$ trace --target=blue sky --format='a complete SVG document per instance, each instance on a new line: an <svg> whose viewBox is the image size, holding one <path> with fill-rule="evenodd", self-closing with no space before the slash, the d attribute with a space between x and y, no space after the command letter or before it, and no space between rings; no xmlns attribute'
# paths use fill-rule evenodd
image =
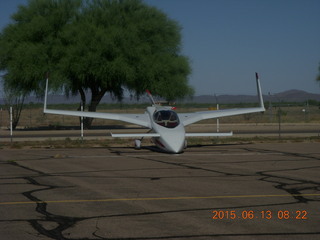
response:
<svg viewBox="0 0 320 240"><path fill-rule="evenodd" d="M189 78L190 84L196 89L196 95L207 94L255 94L254 72L259 72L264 95L269 92L274 93L292 89L298 89L314 93L320 93L320 85L315 81L320 61L320 16L319 12L320 6L320 0L144 0L149 4L158 8L180 24L182 28L182 53L190 58L192 69L192 73ZM0 5L0 29L10 22L10 15L16 11L19 4L26 4L28 0L1 0Z"/></svg>

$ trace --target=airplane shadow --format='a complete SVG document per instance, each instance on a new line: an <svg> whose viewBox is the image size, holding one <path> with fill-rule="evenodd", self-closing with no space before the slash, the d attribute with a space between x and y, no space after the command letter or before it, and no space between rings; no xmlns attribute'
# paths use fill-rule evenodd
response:
<svg viewBox="0 0 320 240"><path fill-rule="evenodd" d="M246 145L249 143L226 143L224 144L194 144L190 145L180 153L173 153L167 152L155 146L149 145L151 146L143 146L142 145L140 149L136 149L133 147L108 147L109 150L114 153L120 154L137 153L141 152L142 153L147 151L152 152L166 154L171 155L182 154L189 151L187 150L190 149L192 150L201 149L201 151L206 150L203 148L207 148L208 151L210 151L215 147L237 146Z"/></svg>

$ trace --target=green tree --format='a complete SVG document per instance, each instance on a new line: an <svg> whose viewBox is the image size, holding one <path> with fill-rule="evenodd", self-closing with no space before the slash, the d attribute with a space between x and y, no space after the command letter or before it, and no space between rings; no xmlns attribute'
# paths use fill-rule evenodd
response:
<svg viewBox="0 0 320 240"><path fill-rule="evenodd" d="M75 17L81 6L81 1L30 0L28 6L20 6L17 12L12 17L12 23L7 26L1 33L0 38L0 69L6 72L4 77L5 85L10 87L23 89L27 93L35 93L42 96L43 90L44 80L47 72L60 73L56 68L60 56L57 51L60 47L59 35L67 24ZM54 83L56 87L63 82ZM56 82L58 79L52 79Z"/></svg>
<svg viewBox="0 0 320 240"><path fill-rule="evenodd" d="M82 103L90 111L94 111L104 95L109 92L120 101L123 97L124 89L127 89L138 98L144 93L145 89L150 89L154 94L170 100L186 97L193 94L193 89L188 85L187 78L191 71L188 58L181 54L181 44L180 27L177 22L170 19L161 11L145 4L139 0L94 0L90 1L78 0L29 0L28 6L20 6L18 12L12 16L13 23L6 27L0 36L0 69L6 71L5 81L10 85L30 93L43 94L44 77L46 73L50 72L50 86L56 90L64 91L68 95L80 93ZM90 127L92 119L86 119L86 126Z"/></svg>

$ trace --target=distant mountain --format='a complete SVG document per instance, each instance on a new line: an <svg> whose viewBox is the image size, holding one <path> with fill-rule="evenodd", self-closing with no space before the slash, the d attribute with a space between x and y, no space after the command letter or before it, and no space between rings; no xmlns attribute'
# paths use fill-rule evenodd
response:
<svg viewBox="0 0 320 240"><path fill-rule="evenodd" d="M244 103L257 102L257 96L255 95L219 95L215 97L216 96L210 95L199 95L201 96L196 96L191 99L185 100L185 102L206 103L216 103L218 100L218 103ZM281 101L288 102L304 102L308 100L313 100L320 101L320 94L316 94L310 93L300 90L289 90L287 91L286 91L270 95L263 95L264 101L268 101L277 102Z"/></svg>
<svg viewBox="0 0 320 240"><path fill-rule="evenodd" d="M181 102L186 103L190 102L195 103L216 103L218 100L218 103L244 103L257 102L257 95L217 95L216 97L212 95L201 95L199 96L195 96L190 99L186 99L182 101L177 101L177 103ZM265 101L280 102L278 101L291 102L304 102L308 100L313 100L320 101L320 94L316 94L310 93L300 90L290 90L270 95L263 95ZM71 97L67 98L62 95L51 95L48 99L48 104L74 103L80 103L80 97ZM143 97L138 101L134 98L127 97L123 99L122 103L150 103L149 99L147 97ZM118 101L114 99L108 94L100 101L103 103L117 103ZM36 103L43 103L43 100L39 99L35 97L28 97L25 101L26 104L31 102ZM4 104L3 98L0 98L0 104Z"/></svg>
<svg viewBox="0 0 320 240"><path fill-rule="evenodd" d="M306 91L299 90L293 89L295 90L290 90L276 94L275 95L278 99L282 100L283 98L285 101L292 102L302 102L308 100L315 100L320 101L320 94L315 94L306 92Z"/></svg>

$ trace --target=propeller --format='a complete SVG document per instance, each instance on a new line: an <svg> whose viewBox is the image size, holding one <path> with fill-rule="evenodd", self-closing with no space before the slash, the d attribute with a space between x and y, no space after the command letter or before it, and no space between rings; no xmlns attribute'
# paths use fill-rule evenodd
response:
<svg viewBox="0 0 320 240"><path fill-rule="evenodd" d="M153 105L162 105L164 103L165 104L169 104L166 102L158 102L156 103L150 91L147 89L146 92ZM176 110L176 108L177 107L174 106L170 107L172 110Z"/></svg>
<svg viewBox="0 0 320 240"><path fill-rule="evenodd" d="M151 101L153 105L157 105L156 104L152 95L150 91L147 89L146 91L148 95L148 96Z"/></svg>

